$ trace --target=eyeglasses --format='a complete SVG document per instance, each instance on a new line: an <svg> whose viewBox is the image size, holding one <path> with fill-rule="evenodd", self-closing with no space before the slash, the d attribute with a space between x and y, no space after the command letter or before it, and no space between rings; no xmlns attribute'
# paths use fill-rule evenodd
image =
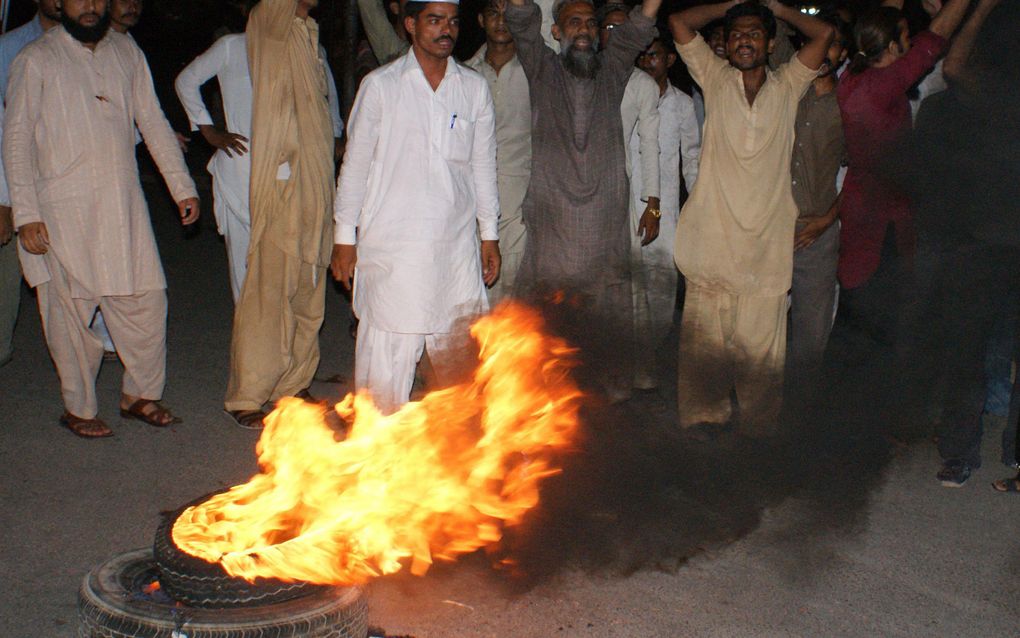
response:
<svg viewBox="0 0 1020 638"><path fill-rule="evenodd" d="M607 31L611 31L622 26L622 24L606 24L601 27L603 30Z"/></svg>

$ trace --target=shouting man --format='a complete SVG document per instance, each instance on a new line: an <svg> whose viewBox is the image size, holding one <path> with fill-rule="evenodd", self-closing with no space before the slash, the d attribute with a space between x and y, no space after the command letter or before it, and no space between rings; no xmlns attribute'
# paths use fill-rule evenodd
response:
<svg viewBox="0 0 1020 638"><path fill-rule="evenodd" d="M262 0L251 12L247 29L247 48L253 95L251 127L250 232L247 273L235 310L231 354L231 367L225 406L228 415L241 427L260 428L263 424L262 404L290 395L306 398L319 360L318 333L323 320L325 300L325 271L331 250L334 153L333 135L327 100L328 84L319 51L317 23L308 15L318 0Z"/></svg>
<svg viewBox="0 0 1020 638"><path fill-rule="evenodd" d="M174 197L184 224L192 224L200 215L196 191L172 131L159 106L145 57L131 38L109 31L110 20L106 0L63 0L62 24L26 47L13 64L8 90L3 152L26 280L36 288L45 337L60 377L65 409L60 422L81 437L104 437L113 433L97 416L95 380L103 355L102 341L88 326L97 308L102 308L125 369L119 413L155 426L166 426L178 420L158 403L164 388L166 344L166 286L135 161L135 124L141 132Z"/></svg>
<svg viewBox="0 0 1020 638"><path fill-rule="evenodd" d="M781 402L787 319L786 298L792 279L794 231L798 210L791 192L790 162L798 102L817 75L834 35L833 27L774 0L767 7L756 2L698 5L670 17L670 25L679 53L696 82L704 89L707 114L698 180L680 215L675 244L676 263L687 280L680 340L679 381L679 416L682 427L704 424L711 429L731 420L731 393L735 388L744 434L767 435L773 431ZM777 16L800 30L808 40L794 58L774 72L766 66L775 42ZM723 17L728 60L718 58L696 29Z"/></svg>
<svg viewBox="0 0 1020 638"><path fill-rule="evenodd" d="M409 53L370 74L363 81L350 117L348 146L339 181L335 214L336 236L332 264L333 276L354 291L354 311L360 319L355 354L355 384L370 391L380 408L390 412L409 400L416 364L426 350L441 379L447 343L457 320L486 310L485 285L492 285L499 276L500 264L497 231L498 210L494 108L486 80L450 57L459 32L459 5L455 2L407 2L403 23L413 42Z"/></svg>
<svg viewBox="0 0 1020 638"><path fill-rule="evenodd" d="M628 337L632 330L631 311L629 189L620 108L635 58L655 37L655 17L662 0L646 0L612 35L604 52L598 53L598 25L592 0L557 0L553 8L553 36L561 43L559 55L544 43L541 33L542 13L533 0L514 0L507 8L507 23L517 45L517 53L529 81L534 120L532 176L523 211L528 240L516 288L533 295L560 289L582 299L596 327L615 331L614 337L602 341L619 343L619 331ZM632 380L626 365L612 368L602 382L610 398L617 401L628 396Z"/></svg>

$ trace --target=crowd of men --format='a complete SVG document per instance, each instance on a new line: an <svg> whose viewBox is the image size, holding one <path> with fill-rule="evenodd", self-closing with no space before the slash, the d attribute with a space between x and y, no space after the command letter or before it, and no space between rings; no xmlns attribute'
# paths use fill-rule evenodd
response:
<svg viewBox="0 0 1020 638"><path fill-rule="evenodd" d="M911 37L900 0L852 16L843 5L802 10L775 0L738 0L696 5L666 16L658 0L629 5L581 0L485 0L477 19L486 43L464 63L452 57L462 25L458 0L358 3L367 39L380 65L362 78L344 134L335 82L312 15L318 0L246 1L247 30L222 37L180 73L174 85L191 125L216 151L210 163L216 224L224 238L235 310L225 411L240 427L261 428L268 408L287 395L312 400L328 272L350 290L357 319L354 380L387 413L408 402L420 366L441 386L460 348L458 326L505 299L570 299L602 340L632 352L599 370L596 383L610 402L658 388L662 348L674 324L679 283L683 283L677 386L679 427L693 439L709 440L728 426L757 439L775 434L785 387L808 391L819 377L837 305L877 340L908 344L906 315L935 287L947 334L939 438L942 484L959 487L978 464L986 391L1003 373L984 374L986 357L1013 358L1013 342L991 336L1016 333L1020 272L1016 169L984 177L1003 144L980 124L1007 101L1001 87L1014 73L979 39L1017 18L1013 6L994 0L923 0L927 26ZM0 228L0 363L8 361L22 275L36 293L45 336L62 385L64 427L86 439L113 435L99 413L94 381L104 358L119 358L125 368L119 414L162 428L179 420L161 401L165 380L167 287L138 174L135 144L144 141L187 226L197 221L201 203L181 152L188 139L172 130L158 103L146 58L128 32L142 15L142 0L40 0L33 21L0 37L0 89L4 97ZM913 148L913 169L924 176L971 171L951 189L941 180L911 198L918 175L890 179L890 163ZM940 152L948 127L973 151L968 165L947 164ZM891 269L900 312L874 313L885 298L872 279ZM217 78L226 128L216 126L200 88ZM958 209L923 227L920 207L944 211L951 200ZM681 63L695 84L688 94L670 80ZM1015 465L1015 413L1002 460ZM995 489L1018 492L1018 479L1003 479Z"/></svg>

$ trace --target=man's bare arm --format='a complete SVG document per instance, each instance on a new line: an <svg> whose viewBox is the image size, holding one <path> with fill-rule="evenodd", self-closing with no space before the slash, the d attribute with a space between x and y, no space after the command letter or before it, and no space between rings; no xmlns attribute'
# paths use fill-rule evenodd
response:
<svg viewBox="0 0 1020 638"><path fill-rule="evenodd" d="M740 4L740 0L730 0L721 3L698 5L674 14L669 17L669 24L674 40L681 45L687 44L695 38L697 31L715 20L721 19L731 7Z"/></svg>
<svg viewBox="0 0 1020 638"><path fill-rule="evenodd" d="M964 79L966 66L978 34L989 14L998 4L1000 0L979 0L975 9L954 38L943 64L943 72L945 76L957 80Z"/></svg>
<svg viewBox="0 0 1020 638"><path fill-rule="evenodd" d="M970 0L948 0L937 13L933 16L929 26L930 31L944 38L950 38L962 21L970 4Z"/></svg>
<svg viewBox="0 0 1020 638"><path fill-rule="evenodd" d="M801 12L776 0L769 0L767 6L777 18L789 24L800 32L806 37L807 41L796 54L800 62L810 69L819 69L835 36L835 29L830 25L814 17Z"/></svg>
<svg viewBox="0 0 1020 638"><path fill-rule="evenodd" d="M651 19L655 19L662 4L662 0L644 0L641 7L642 14Z"/></svg>

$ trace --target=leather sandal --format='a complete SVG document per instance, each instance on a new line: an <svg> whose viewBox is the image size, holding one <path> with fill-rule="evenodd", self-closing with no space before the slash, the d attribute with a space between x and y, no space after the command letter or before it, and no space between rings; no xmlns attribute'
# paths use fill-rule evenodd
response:
<svg viewBox="0 0 1020 638"><path fill-rule="evenodd" d="M155 427L165 427L182 422L182 419L175 416L166 408L157 401L142 398L135 401L127 408L121 407L120 412L120 416L127 419L138 420Z"/></svg>
<svg viewBox="0 0 1020 638"><path fill-rule="evenodd" d="M65 411L63 415L59 418L60 425L66 428L77 436L88 439L97 438L104 438L113 436L113 431L101 420L97 418L85 419L74 415Z"/></svg>

